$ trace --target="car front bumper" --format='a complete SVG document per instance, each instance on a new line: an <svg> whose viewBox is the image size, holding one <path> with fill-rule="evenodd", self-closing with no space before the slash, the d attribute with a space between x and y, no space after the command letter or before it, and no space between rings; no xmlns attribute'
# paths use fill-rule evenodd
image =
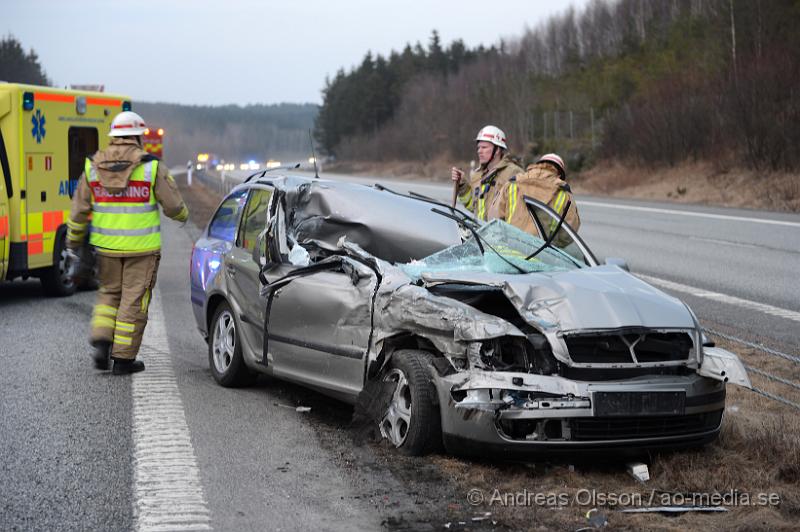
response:
<svg viewBox="0 0 800 532"><path fill-rule="evenodd" d="M725 384L699 375L640 377L618 381L585 382L535 375L474 370L435 378L441 413L443 438L448 451L458 454L484 455L488 452L499 452L508 457L542 454L568 454L577 451L615 451L625 454L700 446L715 439L719 433L725 401ZM609 410L607 396L616 398L635 397L639 402L633 405L625 402L618 411ZM548 391L548 398L536 401L510 401L509 396L519 396ZM664 406L658 398L679 396L680 402ZM555 397L557 390L561 390L562 397Z"/></svg>

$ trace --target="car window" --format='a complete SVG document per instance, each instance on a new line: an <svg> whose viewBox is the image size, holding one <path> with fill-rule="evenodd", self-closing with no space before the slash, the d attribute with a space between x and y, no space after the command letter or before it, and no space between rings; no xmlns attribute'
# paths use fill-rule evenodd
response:
<svg viewBox="0 0 800 532"><path fill-rule="evenodd" d="M265 229L268 218L268 211L269 201L272 194L272 190L260 189L252 189L245 207L242 222L241 229L236 244L241 247L251 252L254 248L259 234Z"/></svg>
<svg viewBox="0 0 800 532"><path fill-rule="evenodd" d="M231 242L235 239L238 218L238 214L246 196L247 189L243 189L234 192L223 201L214 216L209 226L208 234L210 238L215 238Z"/></svg>

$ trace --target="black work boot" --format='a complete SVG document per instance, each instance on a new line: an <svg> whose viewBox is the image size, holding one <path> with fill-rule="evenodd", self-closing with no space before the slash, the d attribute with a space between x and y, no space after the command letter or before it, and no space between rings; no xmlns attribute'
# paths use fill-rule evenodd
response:
<svg viewBox="0 0 800 532"><path fill-rule="evenodd" d="M92 342L94 349L92 356L95 368L101 370L109 370L109 360L111 352L112 342L105 340L96 340Z"/></svg>
<svg viewBox="0 0 800 532"><path fill-rule="evenodd" d="M145 371L145 363L139 360L115 359L112 372L115 375L122 375Z"/></svg>

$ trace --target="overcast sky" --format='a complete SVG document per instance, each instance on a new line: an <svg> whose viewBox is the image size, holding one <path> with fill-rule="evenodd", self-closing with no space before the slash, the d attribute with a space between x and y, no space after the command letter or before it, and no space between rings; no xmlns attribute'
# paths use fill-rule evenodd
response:
<svg viewBox="0 0 800 532"><path fill-rule="evenodd" d="M307 102L320 103L326 76L360 63L368 49L386 56L392 49L401 50L406 42L427 44L432 30L437 29L444 45L460 37L468 46L489 45L521 35L526 27L535 27L550 15L563 12L570 4L581 10L587 0L506 0L499 2L464 0L419 1L313 0L258 1L254 0L154 0L140 1L92 0L3 0L0 33L17 37L26 49L34 48L49 77L59 86L74 84L104 84L107 92L123 93L139 101L201 104Z"/></svg>

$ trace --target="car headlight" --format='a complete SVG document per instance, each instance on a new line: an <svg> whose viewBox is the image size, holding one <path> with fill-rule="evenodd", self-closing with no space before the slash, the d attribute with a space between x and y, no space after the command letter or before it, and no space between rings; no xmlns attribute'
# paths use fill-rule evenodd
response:
<svg viewBox="0 0 800 532"><path fill-rule="evenodd" d="M470 344L467 351L468 359L472 368L500 371L530 373L548 375L556 373L558 368L557 362L553 356L549 343L542 335L537 333L524 337L508 336L490 339Z"/></svg>

